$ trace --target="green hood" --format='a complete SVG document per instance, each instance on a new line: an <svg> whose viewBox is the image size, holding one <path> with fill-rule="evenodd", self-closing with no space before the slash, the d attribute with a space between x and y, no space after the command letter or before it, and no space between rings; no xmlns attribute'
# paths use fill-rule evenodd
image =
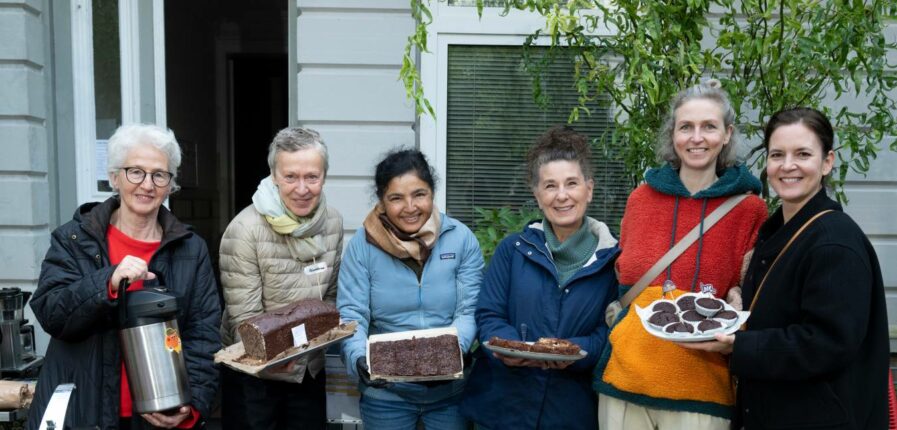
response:
<svg viewBox="0 0 897 430"><path fill-rule="evenodd" d="M650 169L645 176L646 183L652 188L659 192L670 195L692 198L711 198L722 197L745 193L749 191L759 194L761 190L761 183L742 163L725 169L717 181L708 188L700 191L693 196L682 183L677 170L668 165L658 168Z"/></svg>

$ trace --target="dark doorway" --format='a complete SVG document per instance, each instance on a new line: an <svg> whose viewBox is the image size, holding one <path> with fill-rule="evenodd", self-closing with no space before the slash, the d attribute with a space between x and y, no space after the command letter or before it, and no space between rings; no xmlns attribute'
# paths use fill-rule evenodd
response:
<svg viewBox="0 0 897 430"><path fill-rule="evenodd" d="M251 198L260 180L271 173L267 162L267 149L274 135L288 124L287 55L270 55L236 54L229 57L231 76L230 87L233 95L232 110L233 148L233 196L234 208L237 213L251 203Z"/></svg>
<svg viewBox="0 0 897 430"><path fill-rule="evenodd" d="M286 125L288 120L287 49L288 5L296 5L288 1L247 2L240 0L165 1L165 28L167 121L185 151L178 178L183 189L170 197L170 208L179 219L193 226L196 232L207 242L216 272L220 239L226 227L237 212L247 206L258 183L268 172L266 160L267 148L275 132Z"/></svg>

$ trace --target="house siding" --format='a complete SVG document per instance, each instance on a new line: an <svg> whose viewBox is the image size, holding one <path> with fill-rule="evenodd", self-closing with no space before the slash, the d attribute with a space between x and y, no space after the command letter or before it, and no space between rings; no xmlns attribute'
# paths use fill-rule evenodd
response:
<svg viewBox="0 0 897 430"><path fill-rule="evenodd" d="M3 263L0 272L0 287L17 287L27 291L34 291L44 255L49 245L49 233L52 214L50 184L48 177L48 107L50 80L46 58L48 49L46 45L48 20L45 13L49 5L39 1L0 1L0 107L0 259ZM38 348L42 350L47 338L38 335ZM25 317L34 320L28 308Z"/></svg>
<svg viewBox="0 0 897 430"><path fill-rule="evenodd" d="M357 0L334 2L322 0L299 0L296 23L296 95L296 120L298 124L318 130L327 144L330 154L330 169L325 191L329 202L343 214L347 239L358 229L373 203L373 173L376 162L387 151L397 146L416 147L414 104L406 99L403 84L397 79L406 38L415 28L407 1Z"/></svg>
<svg viewBox="0 0 897 430"><path fill-rule="evenodd" d="M865 177L855 174L849 175L844 189L848 199L844 209L863 229L876 251L881 267L885 287L891 339L891 351L897 351L897 264L897 226L895 215L897 211L897 171L893 168L897 163L897 153L890 151L882 151L870 167L869 171ZM881 146L886 148L888 142Z"/></svg>

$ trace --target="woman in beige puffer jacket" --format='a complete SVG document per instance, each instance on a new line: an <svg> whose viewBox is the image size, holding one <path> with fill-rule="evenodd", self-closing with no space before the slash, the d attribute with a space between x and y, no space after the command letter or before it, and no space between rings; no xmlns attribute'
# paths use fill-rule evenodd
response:
<svg viewBox="0 0 897 430"><path fill-rule="evenodd" d="M240 340L235 328L244 320L306 298L316 298L335 303L343 237L343 219L335 209L327 205L322 191L327 169L327 150L316 131L302 128L287 128L279 132L270 145L268 159L271 175L262 180L253 196L253 204L242 210L231 222L225 232L220 247L220 267L225 307L221 328L223 345L230 345ZM324 357L323 351L316 351L284 365L262 373L260 379L226 369L222 373L222 421L225 429L288 428L303 426L323 428L326 423Z"/></svg>

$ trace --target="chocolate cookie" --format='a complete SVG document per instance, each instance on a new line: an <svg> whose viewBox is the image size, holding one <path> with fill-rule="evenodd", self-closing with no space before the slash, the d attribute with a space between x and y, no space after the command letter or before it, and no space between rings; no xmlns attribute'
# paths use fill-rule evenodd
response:
<svg viewBox="0 0 897 430"><path fill-rule="evenodd" d="M689 296L684 296L678 299L676 304L682 311L695 310L695 296L687 295Z"/></svg>
<svg viewBox="0 0 897 430"><path fill-rule="evenodd" d="M682 313L682 319L686 321L695 322L703 321L707 318L702 315L695 310L690 310Z"/></svg>
<svg viewBox="0 0 897 430"><path fill-rule="evenodd" d="M665 312L674 314L678 312L678 309L674 303L666 301L661 301L654 304L652 310L656 312Z"/></svg>
<svg viewBox="0 0 897 430"><path fill-rule="evenodd" d="M680 320L676 314L668 312L655 312L648 320L648 322L656 326L662 327L667 325L671 323L679 322Z"/></svg>
<svg viewBox="0 0 897 430"><path fill-rule="evenodd" d="M733 321L737 319L738 318L738 314L734 311L728 310L722 310L714 315L714 318L717 319L729 321Z"/></svg>
<svg viewBox="0 0 897 430"><path fill-rule="evenodd" d="M700 322L697 327L698 331L705 332L717 329L722 328L722 324L719 322L711 319L707 319Z"/></svg>
<svg viewBox="0 0 897 430"><path fill-rule="evenodd" d="M670 333L694 333L694 327L690 324L682 322L678 322L680 323L675 323L667 325L664 329L665 332Z"/></svg>

